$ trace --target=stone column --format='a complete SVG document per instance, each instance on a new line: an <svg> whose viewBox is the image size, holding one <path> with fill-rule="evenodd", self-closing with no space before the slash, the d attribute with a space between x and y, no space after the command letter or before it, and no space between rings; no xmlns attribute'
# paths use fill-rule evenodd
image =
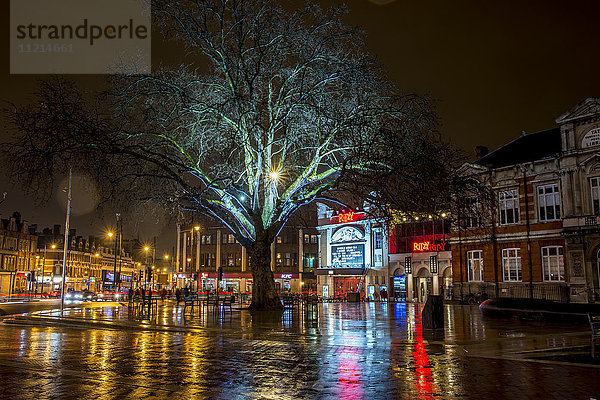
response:
<svg viewBox="0 0 600 400"><path fill-rule="evenodd" d="M432 289L433 295L439 295L439 276L436 272L436 274L433 274L432 284L433 288Z"/></svg>
<svg viewBox="0 0 600 400"><path fill-rule="evenodd" d="M184 231L183 234L183 269L181 269L185 272L190 272L188 271L187 270L187 232Z"/></svg>
<svg viewBox="0 0 600 400"><path fill-rule="evenodd" d="M298 246L298 271L301 272L303 271L304 260L303 239L303 230L301 227L298 231L299 235Z"/></svg>
<svg viewBox="0 0 600 400"><path fill-rule="evenodd" d="M196 241L195 239L196 245L196 272L199 272L200 270L200 235L199 231L196 231Z"/></svg>
<svg viewBox="0 0 600 400"><path fill-rule="evenodd" d="M413 294L413 289L414 291L413 284L413 277L412 273L406 275L406 291L407 289L406 300L408 301L412 301L414 297Z"/></svg>
<svg viewBox="0 0 600 400"><path fill-rule="evenodd" d="M241 251L241 271L243 272L247 271L247 255L246 248L242 246Z"/></svg>
<svg viewBox="0 0 600 400"><path fill-rule="evenodd" d="M222 235L220 230L217 230L216 237L216 260L215 265L217 271L220 266L221 266L221 243Z"/></svg>

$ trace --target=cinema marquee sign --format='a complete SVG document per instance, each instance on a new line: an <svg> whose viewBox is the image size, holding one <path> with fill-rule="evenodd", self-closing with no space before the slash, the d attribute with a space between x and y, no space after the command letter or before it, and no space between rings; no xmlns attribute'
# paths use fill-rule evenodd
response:
<svg viewBox="0 0 600 400"><path fill-rule="evenodd" d="M414 252L435 252L446 251L447 242L444 241L439 243L435 243L430 241L426 241L424 242L414 242L412 250Z"/></svg>
<svg viewBox="0 0 600 400"><path fill-rule="evenodd" d="M345 211L347 212L342 212L336 216L331 217L331 223L345 223L358 221L363 219L365 214L363 213L365 212Z"/></svg>

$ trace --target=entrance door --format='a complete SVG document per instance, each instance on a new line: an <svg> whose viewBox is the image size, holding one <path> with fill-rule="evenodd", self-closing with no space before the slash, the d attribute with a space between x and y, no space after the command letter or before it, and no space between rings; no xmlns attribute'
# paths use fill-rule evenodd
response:
<svg viewBox="0 0 600 400"><path fill-rule="evenodd" d="M343 277L337 278L337 276L334 280L334 297L345 297L347 293L356 293L360 282L360 278L341 278Z"/></svg>

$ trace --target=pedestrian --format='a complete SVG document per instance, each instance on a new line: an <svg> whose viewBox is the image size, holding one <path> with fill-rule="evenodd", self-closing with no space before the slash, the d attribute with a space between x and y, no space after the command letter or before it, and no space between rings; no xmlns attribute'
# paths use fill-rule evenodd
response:
<svg viewBox="0 0 600 400"><path fill-rule="evenodd" d="M178 305L181 300L181 291L178 287L175 292L175 294L177 303Z"/></svg>
<svg viewBox="0 0 600 400"><path fill-rule="evenodd" d="M185 298L188 298L190 295L190 290L188 286L187 285L184 289L183 293Z"/></svg>
<svg viewBox="0 0 600 400"><path fill-rule="evenodd" d="M132 301L133 295L134 293L132 288L129 288L128 295L128 301Z"/></svg>
<svg viewBox="0 0 600 400"><path fill-rule="evenodd" d="M383 288L380 293L382 301L387 301L387 296L388 296L387 292L385 288Z"/></svg>

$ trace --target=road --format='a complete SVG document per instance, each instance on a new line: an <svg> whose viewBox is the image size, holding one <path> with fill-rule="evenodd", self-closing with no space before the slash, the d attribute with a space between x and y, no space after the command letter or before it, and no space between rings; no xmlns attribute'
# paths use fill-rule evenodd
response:
<svg viewBox="0 0 600 400"><path fill-rule="evenodd" d="M27 326L3 324L0 328L0 378L4 383L0 389L0 398L29 399L47 398L74 399L120 398L143 399L434 399L600 399L600 367L589 359L589 333L586 326L490 319L481 316L475 306L445 306L445 331L436 334L425 332L421 325L418 306L410 304L322 304L311 313L286 312L283 316L253 315L241 310L223 313L206 312L187 317L175 303L166 302L152 319L132 319L126 307L101 306L69 309L65 316L88 322L87 326ZM58 317L57 312L46 312L47 317Z"/></svg>

